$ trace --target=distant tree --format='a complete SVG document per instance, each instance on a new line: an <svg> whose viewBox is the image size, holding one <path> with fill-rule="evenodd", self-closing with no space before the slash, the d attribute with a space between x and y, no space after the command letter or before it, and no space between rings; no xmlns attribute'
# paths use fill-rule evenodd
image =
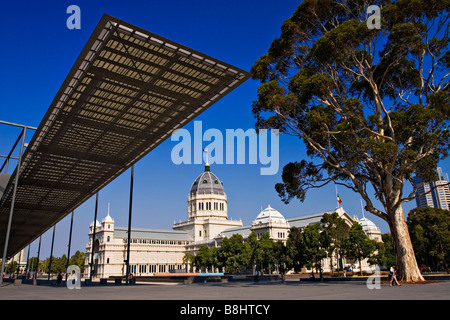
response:
<svg viewBox="0 0 450 320"><path fill-rule="evenodd" d="M362 227L358 222L354 222L348 233L348 237L344 241L345 252L345 256L350 259L358 261L359 263L360 274L362 275L362 267L361 263L364 259L368 258L373 254L376 249L375 243L368 238Z"/></svg>
<svg viewBox="0 0 450 320"><path fill-rule="evenodd" d="M62 257L54 257L52 260L52 273L60 273L58 272L65 273L66 271L67 259L66 255L63 254Z"/></svg>
<svg viewBox="0 0 450 320"><path fill-rule="evenodd" d="M251 70L253 78L260 81L257 100L252 105L257 129L275 128L286 134L298 137L302 140L312 161L301 160L289 163L283 168L282 183L276 184L276 190L286 203L295 197L303 201L308 189L321 187L331 182L342 185L359 194L365 202L365 209L388 223L394 243L400 279L408 282L423 281L417 265L402 205L415 197L414 189L409 195L404 195L404 184L412 181L415 171L426 179L433 179L438 161L448 156L450 107L450 53L448 49L449 33L449 1L437 0L376 0L371 2L351 0L303 0L290 18L281 25L281 37L274 39L268 51L255 62ZM367 10L369 5L376 5L381 9L380 28L373 28ZM373 191L382 208L376 207L369 190Z"/></svg>
<svg viewBox="0 0 450 320"><path fill-rule="evenodd" d="M214 263L214 259L212 250L207 246L205 245L201 245L194 259L194 265L199 269L205 272L208 270L210 270Z"/></svg>
<svg viewBox="0 0 450 320"><path fill-rule="evenodd" d="M368 263L372 265L376 265L381 266L386 265L386 261L387 261L385 252L386 250L385 244L383 242L379 242L373 239L370 239L372 240L368 240L373 243L372 244L374 249L369 255L368 259Z"/></svg>
<svg viewBox="0 0 450 320"><path fill-rule="evenodd" d="M77 250L75 254L69 259L69 265L75 265L79 267L81 272L83 273L84 271L85 254L86 253Z"/></svg>
<svg viewBox="0 0 450 320"><path fill-rule="evenodd" d="M29 272L34 272L36 269L38 261L37 257L30 257L28 260L28 265L27 267Z"/></svg>
<svg viewBox="0 0 450 320"><path fill-rule="evenodd" d="M333 258L337 252L338 259L343 258L344 247L344 239L345 239L348 227L346 225L344 220L335 212L331 214L325 213L320 221L323 225L323 236L326 237L328 245L325 247L328 256L330 260L331 271L333 271ZM337 266L338 260L335 265Z"/></svg>
<svg viewBox="0 0 450 320"><path fill-rule="evenodd" d="M302 268L306 265L306 254L305 247L303 239L303 235L299 228L295 227L291 227L286 244L286 249L291 261L291 266L295 272L300 272Z"/></svg>
<svg viewBox="0 0 450 320"><path fill-rule="evenodd" d="M407 222L413 245L416 252L419 263L435 268L441 263L449 274L450 254L450 211L437 208L425 207L417 207L409 212Z"/></svg>
<svg viewBox="0 0 450 320"><path fill-rule="evenodd" d="M256 264L260 267L261 271L266 270L270 273L271 266L273 265L275 261L273 253L275 241L271 239L268 232L267 232L260 235L258 242L256 257Z"/></svg>
<svg viewBox="0 0 450 320"><path fill-rule="evenodd" d="M6 273L10 274L11 275L15 273L18 269L18 263L17 261L13 261L9 263L8 263L6 267Z"/></svg>
<svg viewBox="0 0 450 320"><path fill-rule="evenodd" d="M314 267L318 272L322 267L322 260L327 257L327 253L323 246L323 237L321 234L321 223L314 223L306 226L303 230L303 241L305 257L306 266L312 270L312 274L314 278Z"/></svg>
<svg viewBox="0 0 450 320"><path fill-rule="evenodd" d="M256 232L253 229L247 238L247 241L246 241L249 247L250 256L249 257L249 266L252 270L253 274L256 270L257 265L258 245L258 240Z"/></svg>
<svg viewBox="0 0 450 320"><path fill-rule="evenodd" d="M194 262L195 256L189 252L186 252L183 258L183 264L185 264L187 269L188 264L191 268L194 266ZM188 272L189 272L189 270L185 270Z"/></svg>
<svg viewBox="0 0 450 320"><path fill-rule="evenodd" d="M281 241L276 241L278 242L274 242L272 251L273 251L272 255L274 264L279 273L281 274L284 283L286 272L292 269L293 267L292 259L288 251L288 249L286 245Z"/></svg>
<svg viewBox="0 0 450 320"><path fill-rule="evenodd" d="M225 272L234 273L238 273L243 271L244 267L249 264L250 260L250 248L248 244L244 243L242 235L238 234L234 234L229 238L225 237L222 241L222 243L218 251L218 261L222 264L225 269Z"/></svg>

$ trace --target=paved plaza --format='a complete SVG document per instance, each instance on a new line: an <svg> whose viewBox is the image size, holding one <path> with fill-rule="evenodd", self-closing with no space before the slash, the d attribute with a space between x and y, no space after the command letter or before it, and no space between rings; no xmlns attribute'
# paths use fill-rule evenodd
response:
<svg viewBox="0 0 450 320"><path fill-rule="evenodd" d="M286 283L270 282L194 283L190 284L160 283L152 283L129 285L92 285L70 290L65 286L23 284L19 286L10 283L0 289L0 307L4 310L20 310L21 314L35 315L37 310L64 310L71 313L90 312L102 314L103 318L114 317L125 314L135 316L146 315L151 318L175 319L200 319L204 318L217 319L237 318L242 319L278 319L295 315L299 316L314 310L320 313L322 318L353 314L366 314L368 310L375 315L387 314L391 316L402 315L404 311L416 309L418 300L421 307L433 310L444 308L450 298L450 281L439 281L422 284L404 284L399 287L391 287L383 281L378 289L368 289L365 281L309 282L288 281Z"/></svg>
<svg viewBox="0 0 450 320"><path fill-rule="evenodd" d="M296 281L287 281L286 283L276 282L257 282L203 283L182 284L168 283L150 283L130 285L102 285L83 286L79 289L69 289L64 285L58 287L54 285L35 285L23 284L19 286L9 283L0 288L0 300L450 300L450 281L435 281L424 284L404 284L399 287L391 287L383 281L379 288L368 289L365 281L328 281L324 282Z"/></svg>

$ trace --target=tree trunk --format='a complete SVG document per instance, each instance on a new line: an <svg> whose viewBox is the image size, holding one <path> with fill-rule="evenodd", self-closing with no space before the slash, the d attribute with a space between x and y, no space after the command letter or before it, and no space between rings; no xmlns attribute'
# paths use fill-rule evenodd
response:
<svg viewBox="0 0 450 320"><path fill-rule="evenodd" d="M389 214L389 224L394 244L394 248L396 255L396 259L398 275L397 278L399 281L410 282L416 282L425 281L419 270L413 248L408 229L401 204L395 211Z"/></svg>
<svg viewBox="0 0 450 320"><path fill-rule="evenodd" d="M358 259L359 261L359 266L360 272L360 276L363 276L362 266L362 262L360 258Z"/></svg>

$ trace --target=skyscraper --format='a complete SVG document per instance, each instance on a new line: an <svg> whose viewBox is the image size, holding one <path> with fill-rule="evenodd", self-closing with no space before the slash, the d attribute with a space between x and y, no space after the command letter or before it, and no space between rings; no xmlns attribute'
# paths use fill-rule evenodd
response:
<svg viewBox="0 0 450 320"><path fill-rule="evenodd" d="M427 181L423 180L418 176L416 176L414 182L416 190L416 200L417 206L427 206L446 210L450 210L450 192L449 179L448 174L442 171L442 168L438 167L437 170L437 180L433 181ZM428 191L433 190L430 192Z"/></svg>

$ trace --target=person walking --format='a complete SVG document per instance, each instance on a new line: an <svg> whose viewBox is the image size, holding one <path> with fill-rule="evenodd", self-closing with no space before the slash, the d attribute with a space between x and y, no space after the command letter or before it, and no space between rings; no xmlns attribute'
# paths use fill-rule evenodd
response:
<svg viewBox="0 0 450 320"><path fill-rule="evenodd" d="M397 286L401 286L400 285L396 277L396 268L395 266L391 266L389 274L389 286L392 286L393 284Z"/></svg>

